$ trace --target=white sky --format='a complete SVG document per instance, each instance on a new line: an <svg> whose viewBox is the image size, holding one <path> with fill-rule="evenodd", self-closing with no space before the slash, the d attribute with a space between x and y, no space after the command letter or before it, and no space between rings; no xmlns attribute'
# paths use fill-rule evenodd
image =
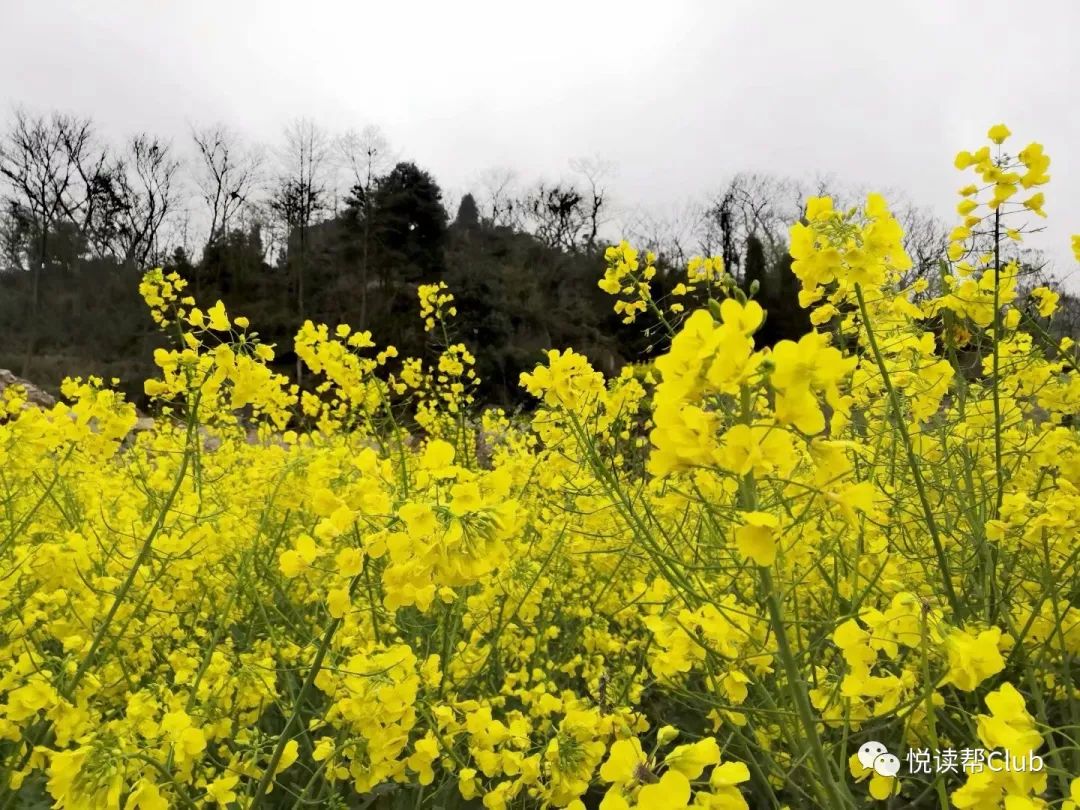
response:
<svg viewBox="0 0 1080 810"><path fill-rule="evenodd" d="M443 187L465 191L481 169L495 166L515 168L525 179L565 175L570 158L599 155L618 166L615 189L620 203L664 206L709 193L739 169L800 176L826 172L854 185L899 189L952 220L955 190L966 181L951 165L956 150L980 145L988 125L1002 120L1014 131L1015 148L1040 139L1052 158L1046 232L1032 241L1053 256L1059 271L1075 270L1067 238L1080 229L1080 4L1071 0L928 2L782 2L761 0L610 2L548 0L544 3L329 0L67 0L0 0L0 105L89 114L111 135L147 130L184 142L190 124L221 121L255 139L272 142L287 121L305 115L334 131L378 123L400 153L432 171Z"/></svg>

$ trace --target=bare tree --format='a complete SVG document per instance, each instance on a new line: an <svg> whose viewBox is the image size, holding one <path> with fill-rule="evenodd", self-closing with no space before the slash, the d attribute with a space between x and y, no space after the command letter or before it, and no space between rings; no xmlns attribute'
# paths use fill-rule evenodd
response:
<svg viewBox="0 0 1080 810"><path fill-rule="evenodd" d="M706 207L698 200L688 200L682 203L662 209L647 209L640 207L629 212L620 222L620 231L637 246L644 250L651 251L668 267L683 269L693 255L702 253L711 254L706 241Z"/></svg>
<svg viewBox="0 0 1080 810"><path fill-rule="evenodd" d="M336 143L337 156L348 176L353 201L362 220L360 283L361 294L360 309L360 325L366 326L372 232L372 203L377 180L391 169L396 159L387 138L378 126L370 125L359 132L352 130L345 132Z"/></svg>
<svg viewBox="0 0 1080 810"><path fill-rule="evenodd" d="M541 181L525 194L520 203L524 213L526 229L547 246L574 252L583 247L588 237L590 225L590 217L586 207L584 194L570 183L557 183L551 184Z"/></svg>
<svg viewBox="0 0 1080 810"><path fill-rule="evenodd" d="M948 226L928 209L910 204L903 204L894 213L904 232L903 241L904 247L912 261L912 267L901 281L905 287L921 277L929 282L928 290L939 291L941 284L939 263L946 254L948 243Z"/></svg>
<svg viewBox="0 0 1080 810"><path fill-rule="evenodd" d="M600 228L606 223L606 216L611 207L607 200L608 185L615 175L615 164L598 157L574 159L570 163L571 169L583 179L584 203L588 225L588 229L585 238L585 249L590 252L594 250Z"/></svg>
<svg viewBox="0 0 1080 810"><path fill-rule="evenodd" d="M13 201L5 199L0 214L0 249L3 263L0 267L0 273L9 272L22 272L26 265L25 241L24 236L27 222L25 218Z"/></svg>
<svg viewBox="0 0 1080 810"><path fill-rule="evenodd" d="M158 259L162 253L158 238L175 201L173 185L180 165L173 157L169 145L145 133L132 137L128 144L126 160L118 166L117 182L121 205L118 212L119 224L119 254L125 263L142 269L151 258Z"/></svg>
<svg viewBox="0 0 1080 810"><path fill-rule="evenodd" d="M711 248L720 250L730 273L737 276L743 260L747 240L751 235L760 240L770 263L780 258L786 250L788 225L801 216L805 192L800 183L791 179L760 173L740 173L733 176L713 198L706 211L704 242Z"/></svg>
<svg viewBox="0 0 1080 810"><path fill-rule="evenodd" d="M302 323L305 316L305 269L309 230L327 208L332 154L330 140L324 131L308 119L298 119L286 128L280 154L280 172L270 203L272 209L286 229L287 259L295 274L297 315ZM297 363L297 379L301 378L302 368L298 358ZM295 238L296 251L292 250Z"/></svg>
<svg viewBox="0 0 1080 810"><path fill-rule="evenodd" d="M442 204L447 216L448 221L453 222L463 200L467 192L459 187L442 187ZM475 202L475 196L472 201Z"/></svg>
<svg viewBox="0 0 1080 810"><path fill-rule="evenodd" d="M99 144L89 121L63 117L68 123L61 132L69 163L78 179L73 186L74 191L65 207L65 216L76 228L94 255L101 257L114 255L114 240L118 227L118 218L124 205L117 188L118 181L124 170L123 163L105 146Z"/></svg>
<svg viewBox="0 0 1080 810"><path fill-rule="evenodd" d="M387 137L377 125L368 125L359 131L352 129L343 133L334 144L337 160L345 171L351 188L371 189L376 179L391 169L397 158Z"/></svg>
<svg viewBox="0 0 1080 810"><path fill-rule="evenodd" d="M55 114L50 120L42 116L32 116L23 109L17 109L11 127L0 144L0 174L7 183L9 191L6 197L11 207L17 209L32 222L37 231L39 243L37 255L28 257L29 269L37 275L47 259L48 241L55 223L63 217L70 206L77 177L71 164L65 142L65 129L72 124Z"/></svg>
<svg viewBox="0 0 1080 810"><path fill-rule="evenodd" d="M199 158L195 173L195 181L210 217L207 245L228 232L232 219L252 203L251 198L256 189L263 160L260 151L244 144L238 136L221 124L200 130L192 130L192 136Z"/></svg>
<svg viewBox="0 0 1080 810"><path fill-rule="evenodd" d="M477 183L481 190L479 202L482 217L486 218L495 227L503 226L513 228L519 227L521 223L521 211L518 205L517 175L513 170L502 168L490 168L480 173Z"/></svg>
<svg viewBox="0 0 1080 810"><path fill-rule="evenodd" d="M33 247L26 252L26 269L31 273L30 318L22 375L27 377L36 345L40 314L41 278L50 254L50 241L60 223L71 222L84 234L93 218L94 207L104 183L103 168L107 159L103 150L95 156L92 124L89 120L54 113L49 117L32 115L23 109L16 109L11 127L0 142L0 175L8 187L7 203L10 212L22 220L27 234L32 234Z"/></svg>

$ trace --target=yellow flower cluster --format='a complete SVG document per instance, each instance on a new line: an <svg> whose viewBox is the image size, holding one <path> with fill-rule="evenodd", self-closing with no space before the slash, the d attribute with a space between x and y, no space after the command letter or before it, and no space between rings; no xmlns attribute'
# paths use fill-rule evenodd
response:
<svg viewBox="0 0 1080 810"><path fill-rule="evenodd" d="M446 317L455 317L457 308L453 306L454 296L449 292L445 283L440 281L433 284L420 285L418 291L421 305L420 316L424 322L425 330L430 332L434 329L437 322L441 322Z"/></svg>
<svg viewBox="0 0 1080 810"><path fill-rule="evenodd" d="M613 296L627 296L616 301L613 311L623 316L623 323L630 324L634 322L639 314L644 313L652 302L650 282L656 275L656 256L651 251L645 254L643 267L638 251L631 247L625 240L618 245L608 247L605 252L605 259L608 265L603 277L598 283L599 288Z"/></svg>
<svg viewBox="0 0 1080 810"><path fill-rule="evenodd" d="M846 212L816 198L790 232L794 271L817 329L767 348L755 339L766 312L726 282L722 261L695 259L681 293L706 299L685 315L654 362L607 379L573 349L552 350L520 382L536 403L528 418L474 408L475 364L467 345L452 340L453 297L440 283L420 287L420 314L435 337L434 361L402 356L367 332L305 322L294 345L312 383L303 392L269 367L274 354L243 317L185 298L183 279L151 271L140 286L152 316L175 340L145 388L159 406L151 428L138 430L135 408L97 378L65 382L63 404L37 410L12 386L0 402L0 809L52 806L74 810L160 810L164 808L453 807L639 810L902 807L1076 810L1080 800L1080 610L1076 584L1080 576L1080 385L1074 346L1028 329L1018 284L1024 265L999 216L1012 197L997 186L1042 185L1049 159L1033 144L1019 158L1025 172L979 151L962 160L992 175L991 217L969 224L976 256L943 261L940 279L911 279L900 227L879 195ZM653 261L624 244L611 248L603 281L624 317L663 316L647 289ZM916 750L988 750L1010 767L887 773L867 766L857 752L872 740L903 761ZM1053 318L1058 293L1046 287L1030 294L1039 318Z"/></svg>
<svg viewBox="0 0 1080 810"><path fill-rule="evenodd" d="M980 249L980 238L984 246L989 236L1003 237L1018 242L1022 240L1022 230L1014 228L1002 228L1000 223L1003 216L1027 210L1045 218L1044 195L1041 191L1030 195L1018 205L1010 202L1021 188L1027 190L1044 185L1051 179L1047 172L1050 162L1042 144L1033 141L1015 156L1008 155L1001 147L1012 133L1005 125L999 124L990 128L986 136L996 148L986 144L973 152L962 151L956 156L955 167L961 170L971 168L979 175L982 185L970 184L960 189L961 200L956 209L963 220L951 233L948 256L951 261L960 263L961 273L970 273L973 268L962 260ZM997 227L992 230L985 228L988 218L993 219ZM990 195L983 204L979 202L979 196L988 191ZM984 203L989 214L980 214L979 209Z"/></svg>

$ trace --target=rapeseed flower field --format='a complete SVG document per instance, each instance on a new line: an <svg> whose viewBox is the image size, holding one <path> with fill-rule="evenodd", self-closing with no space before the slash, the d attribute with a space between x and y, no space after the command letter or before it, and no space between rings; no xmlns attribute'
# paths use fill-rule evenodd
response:
<svg viewBox="0 0 1080 810"><path fill-rule="evenodd" d="M602 285L628 323L653 319L667 349L657 360L607 379L572 349L554 350L521 381L538 405L526 419L475 407L473 357L454 337L454 292L439 284L420 287L420 316L440 353L436 363L402 357L365 331L305 323L295 349L316 385L302 392L269 366L275 354L245 317L192 300L181 277L150 271L140 287L154 321L174 339L145 388L161 409L151 429L135 432L136 409L98 379L69 379L61 406L29 409L13 388L0 406L0 808L455 808L598 807L609 810L904 807L1036 809L1080 807L1080 432L1080 385L1073 342L1048 336L1057 296L1045 287L1021 295L1019 249L1029 218L1043 216L1050 159L1036 142L1014 153L1000 124L985 144L955 159L968 179L938 278L911 278L900 226L878 194L848 211L817 197L789 233L793 268L816 331L765 349L753 337L768 313L712 257L692 260L673 299L653 300L654 258L623 243L609 249ZM938 752L934 769L916 767L922 750Z"/></svg>

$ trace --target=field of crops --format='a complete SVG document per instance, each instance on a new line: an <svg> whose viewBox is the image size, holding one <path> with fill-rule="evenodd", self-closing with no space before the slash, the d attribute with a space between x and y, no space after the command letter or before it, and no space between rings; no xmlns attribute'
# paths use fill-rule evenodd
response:
<svg viewBox="0 0 1080 810"><path fill-rule="evenodd" d="M692 260L673 300L652 299L653 258L624 244L610 248L602 286L628 321L666 336L664 356L607 380L571 349L555 351L520 381L538 404L527 418L476 409L470 350L455 340L453 289L421 286L419 304L438 362L402 358L367 332L305 323L295 344L314 387L300 392L266 365L275 355L245 318L219 304L200 310L180 278L150 271L140 288L155 321L175 339L145 389L161 406L152 429L133 433L137 411L100 380L69 380L63 406L25 409L15 388L0 403L0 808L451 808L455 807L750 808L1075 808L1080 802L1080 433L1080 384L1072 341L1049 338L1056 293L1020 290L1019 248L1029 220L1041 215L1049 159L1037 143L1014 151L999 124L983 147L956 157L963 174L958 223L936 278L912 278L899 224L877 194L850 211L817 197L789 233L793 267L817 332L767 348L754 345L765 312L713 257Z"/></svg>

